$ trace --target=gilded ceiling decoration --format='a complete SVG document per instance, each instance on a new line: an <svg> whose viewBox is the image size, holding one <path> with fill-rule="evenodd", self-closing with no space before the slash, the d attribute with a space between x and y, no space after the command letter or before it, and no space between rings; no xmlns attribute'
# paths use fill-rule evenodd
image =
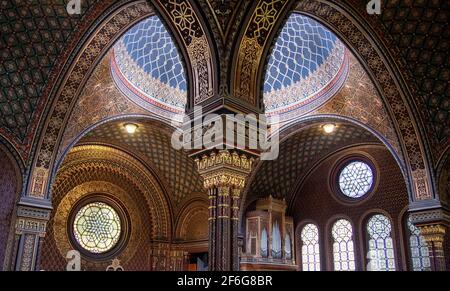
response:
<svg viewBox="0 0 450 291"><path fill-rule="evenodd" d="M137 133L132 135L128 134L123 126L124 121L115 121L99 126L85 136L80 142L83 143L96 142L105 142L109 144L118 144L125 148L143 156L154 165L155 169L168 184L173 195L172 200L174 207L177 208L181 206L184 199L189 198L192 193L204 192L202 180L198 173L197 167L192 159L183 151L174 150L171 144L171 131L163 131L158 123L152 124L149 122L141 121L137 123L139 127Z"/></svg>
<svg viewBox="0 0 450 291"><path fill-rule="evenodd" d="M145 203L140 206L147 208L146 212L150 216L152 221L159 221L151 226L153 238L168 239L171 235L171 229L172 213L171 200L169 195L157 179L144 164L125 152L109 147L97 145L76 146L67 157L58 172L52 191L56 193L67 193L77 186L85 182L92 181L106 181L117 185L131 193L136 193L135 201L144 199ZM59 204L59 199L53 195L53 204Z"/></svg>
<svg viewBox="0 0 450 291"><path fill-rule="evenodd" d="M37 148L37 167L32 174L31 188L26 190L31 196L45 198L53 160L56 156L58 140L74 100L92 68L107 45L113 42L124 28L151 12L145 2L135 2L123 11L114 11L129 1L83 1L82 15L67 15L63 2L48 3L44 1L29 5L6 0L2 2L1 16L2 26L0 81L2 85L0 104L1 133L11 141L25 160ZM385 3L382 16L369 17L368 21L376 32L380 32L380 40L389 48L389 52L377 52L356 22L351 22L341 10L341 6L347 8L350 14L356 10L365 14L365 1L347 0L331 5L326 1L300 1L298 9L311 14L336 29L339 33L358 54L369 69L393 114L404 144L406 161L411 167L410 175L419 200L431 198L430 184L425 180L429 175L425 153L420 149L429 150L420 143L419 133L429 133L434 157L439 157L448 141L448 32L448 3L439 0L433 1L412 0L406 2L391 0ZM271 1L262 0L252 6L246 17L233 19L246 19L249 23L237 25L244 33L236 47L237 58L232 58L234 71L230 73L233 86L233 95L252 105L259 106L258 94L261 59L290 4L283 0ZM214 95L216 88L216 56L210 41L208 28L203 27L196 5L187 0L153 1L164 16L174 33L183 43L184 53L191 63L192 85L194 104L201 103ZM408 84L403 93L380 57L383 53L395 58L395 67L407 68L404 78ZM425 126L417 131L409 114L417 110L404 104L404 98L418 97L416 101ZM107 15L111 16L96 37L86 31L96 19L99 23ZM224 21L219 19L219 25L234 21L226 16ZM212 3L213 10L227 11ZM32 140L36 133L36 145L32 148ZM44 127L33 121L42 120ZM444 146L433 146L440 141ZM77 53L77 62L71 62ZM69 76L64 81L60 76ZM99 27L98 22L92 31Z"/></svg>
<svg viewBox="0 0 450 291"><path fill-rule="evenodd" d="M30 133L29 131L32 127L31 121L37 122L34 114L41 109L45 100L43 96L45 87L48 83L55 66L61 56L67 56L67 52L70 48L70 40L77 35L85 26L81 21L100 0L89 0L83 1L83 14L68 17L64 1L20 1L8 0L0 2L0 23L2 36L0 40L0 81L2 89L0 91L0 121L1 131L8 130L8 136L13 137L21 142L25 140Z"/></svg>
<svg viewBox="0 0 450 291"><path fill-rule="evenodd" d="M385 6L379 19L389 36L397 47L403 60L413 77L411 80L417 84L418 92L422 99L419 105L429 112L428 121L432 123L435 137L441 142L447 142L450 138L450 87L449 83L450 77L450 2L445 0L425 1L421 0L399 1L387 0Z"/></svg>
<svg viewBox="0 0 450 291"><path fill-rule="evenodd" d="M58 152L57 161L59 162L62 156L71 144L75 142L77 138L80 138L81 133L87 130L93 125L110 118L116 117L122 115L143 115L148 114L148 111L134 103L119 90L113 80L111 74L110 59L111 57L109 52L102 60L95 69L85 86L73 110L64 132Z"/></svg>
<svg viewBox="0 0 450 291"><path fill-rule="evenodd" d="M329 135L324 134L320 123L313 125L306 125L280 144L280 155L278 159L274 161L264 161L260 163L252 177L247 188L247 193L243 200L250 203L256 199L266 197L272 195L274 198L281 199L285 198L289 205L293 189L298 181L321 159L334 152L347 146L360 143L380 143L372 134L361 127L345 123L339 123L335 132Z"/></svg>
<svg viewBox="0 0 450 291"><path fill-rule="evenodd" d="M207 0L201 2L205 2L210 10L219 29L222 41L225 40L229 32L230 27L235 16L238 12L239 5L240 5L245 1L233 0Z"/></svg>
<svg viewBox="0 0 450 291"><path fill-rule="evenodd" d="M270 36L279 17L282 13L288 2L287 0L261 0L257 5L251 16L250 21L245 29L244 35L240 42L236 66L234 73L234 96L245 101L254 106L258 106L257 93L257 75L265 45L268 41Z"/></svg>
<svg viewBox="0 0 450 291"><path fill-rule="evenodd" d="M403 156L398 137L394 127L392 118L388 113L386 107L373 82L367 74L365 70L354 56L350 54L349 58L350 66L348 75L346 81L341 89L336 95L332 97L330 101L306 115L311 116L323 114L326 115L330 114L348 117L356 120L376 131L380 136L394 151L399 159L403 161Z"/></svg>

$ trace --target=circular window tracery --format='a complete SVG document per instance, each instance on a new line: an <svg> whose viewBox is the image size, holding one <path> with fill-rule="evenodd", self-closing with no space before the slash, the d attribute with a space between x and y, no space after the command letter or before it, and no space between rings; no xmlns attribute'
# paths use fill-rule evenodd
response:
<svg viewBox="0 0 450 291"><path fill-rule="evenodd" d="M77 212L73 222L73 234L78 244L85 250L94 254L103 254L113 249L118 243L121 237L122 229L122 225L121 220L117 212L112 207L105 203L101 202L93 202L84 206Z"/></svg>
<svg viewBox="0 0 450 291"><path fill-rule="evenodd" d="M359 161L353 161L345 165L342 169L339 174L338 181L339 188L342 193L347 197L355 199L360 198L364 196L370 192L373 187L374 183L374 173L371 167L367 163L357 160Z"/></svg>

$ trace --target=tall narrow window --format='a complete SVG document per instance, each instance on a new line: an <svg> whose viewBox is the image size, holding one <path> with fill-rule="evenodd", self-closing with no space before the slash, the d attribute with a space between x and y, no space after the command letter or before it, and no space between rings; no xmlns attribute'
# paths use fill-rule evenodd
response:
<svg viewBox="0 0 450 291"><path fill-rule="evenodd" d="M353 231L352 226L350 222L344 219L339 219L333 226L332 230L332 234L334 241L333 246L334 268L335 271L355 271L355 256L354 252Z"/></svg>
<svg viewBox="0 0 450 291"><path fill-rule="evenodd" d="M313 224L306 224L301 233L302 249L302 271L321 271L320 262L320 253L319 236L319 232L317 226Z"/></svg>
<svg viewBox="0 0 450 291"><path fill-rule="evenodd" d="M369 251L368 255L369 263L366 269L373 271L396 271L393 241L391 234L392 229L390 220L384 215L377 214L370 218L367 224L367 231L369 238L368 245Z"/></svg>
<svg viewBox="0 0 450 291"><path fill-rule="evenodd" d="M431 264L429 254L429 250L427 244L425 240L421 234L420 229L415 226L412 222L410 216L407 221L407 225L409 232L409 242L411 259L412 267L414 271L431 271Z"/></svg>

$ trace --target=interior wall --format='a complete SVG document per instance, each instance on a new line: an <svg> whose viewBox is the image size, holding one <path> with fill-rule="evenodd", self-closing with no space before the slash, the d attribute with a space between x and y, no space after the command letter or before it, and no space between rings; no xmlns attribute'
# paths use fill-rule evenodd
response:
<svg viewBox="0 0 450 291"><path fill-rule="evenodd" d="M326 159L310 173L297 193L291 211L297 229L296 238L298 263L301 267L301 243L300 234L302 225L312 220L319 228L320 246L322 270L329 270L333 268L331 226L339 218L348 218L353 224L356 265L357 270L364 270L367 263L364 257L366 252L365 237L365 227L366 219L374 213L387 214L391 221L393 238L395 242L395 251L397 270L404 270L404 246L402 238L404 227L401 223L403 212L409 202L405 181L396 162L388 150L382 146L369 145L354 147L334 154ZM356 204L346 204L337 199L335 193L331 190L329 178L336 162L343 158L359 152L370 157L376 162L379 185L374 188L374 192Z"/></svg>
<svg viewBox="0 0 450 291"><path fill-rule="evenodd" d="M0 224L0 270L7 267L5 260L8 256L8 246L13 245L9 242L14 238L13 233L14 229L12 224L15 216L14 212L19 189L18 188L20 180L17 169L8 154L0 147Z"/></svg>

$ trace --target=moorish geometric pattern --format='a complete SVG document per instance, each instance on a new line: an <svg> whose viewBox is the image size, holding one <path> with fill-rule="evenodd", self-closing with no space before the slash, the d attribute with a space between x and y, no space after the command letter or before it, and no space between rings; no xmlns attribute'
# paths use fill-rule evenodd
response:
<svg viewBox="0 0 450 291"><path fill-rule="evenodd" d="M142 101L162 103L161 107L170 108L183 113L187 102L187 88L186 79L182 63L176 47L169 34L162 23L157 16L152 16L144 20L130 29L118 42L114 48L114 55L111 61L112 65L112 72L115 80L119 88L129 97L137 103L142 105Z"/></svg>
<svg viewBox="0 0 450 291"><path fill-rule="evenodd" d="M66 11L65 1L61 0L55 1L26 1L4 0L0 2L0 31L1 35L0 42L0 127L9 130L17 139L22 140L26 137L33 114L40 104L43 90L48 81L53 68L57 60L63 53L71 36L76 33L82 18L99 0L88 0L82 1L82 14L69 16Z"/></svg>
<svg viewBox="0 0 450 291"><path fill-rule="evenodd" d="M359 161L354 161L344 167L341 172L339 176L339 183L340 189L345 196L352 198L359 198L367 194L373 185L374 179L372 170L370 166L363 162Z"/></svg>
<svg viewBox="0 0 450 291"><path fill-rule="evenodd" d="M268 64L264 87L264 100L266 113L272 113L282 108L291 107L294 105L301 106L314 101L310 99L323 99L322 103L335 94L344 83L347 71L343 67L348 63L345 46L338 40L336 36L321 24L309 17L294 12L289 18L277 40ZM325 95L328 98L319 98Z"/></svg>
<svg viewBox="0 0 450 291"><path fill-rule="evenodd" d="M380 142L371 133L359 127L349 124L340 124L332 135L324 135L320 125L312 126L307 126L280 143L280 154L277 160L273 161L262 161L259 167L255 169L255 179L249 181L249 189L251 189L248 195L253 196L247 201L251 202L258 197L262 198L271 195L275 195L277 199L281 199L286 198L288 205L295 186L315 163L323 157L341 148L352 144L364 142Z"/></svg>
<svg viewBox="0 0 450 291"><path fill-rule="evenodd" d="M107 204L100 202L95 202L87 205L80 209L75 218L73 228L73 232L76 239L82 248L92 253L99 254L104 253L112 249L117 243L121 235L121 222L119 217L115 210Z"/></svg>
<svg viewBox="0 0 450 291"><path fill-rule="evenodd" d="M450 18L450 2L446 0L425 1L421 0L400 1L395 0L384 1L382 13L379 17L379 21L397 46L404 63L409 70L418 88L418 94L423 98L418 104L422 105L429 115L429 120L433 127L437 141L447 141L450 137L450 87L449 83L450 77L450 30L449 26Z"/></svg>
<svg viewBox="0 0 450 291"><path fill-rule="evenodd" d="M176 150L172 147L171 140L171 132L164 132L160 124L143 121L136 123L140 126L135 134L131 135L126 132L123 126L123 122L110 122L104 125L98 127L84 137L80 142L87 142L98 141L125 146L127 149L134 150L143 155L155 166L156 170L168 184L175 196L171 197L175 207L180 206L183 199L194 193L200 193L204 192L202 181L198 173L197 167L193 160L185 152Z"/></svg>

